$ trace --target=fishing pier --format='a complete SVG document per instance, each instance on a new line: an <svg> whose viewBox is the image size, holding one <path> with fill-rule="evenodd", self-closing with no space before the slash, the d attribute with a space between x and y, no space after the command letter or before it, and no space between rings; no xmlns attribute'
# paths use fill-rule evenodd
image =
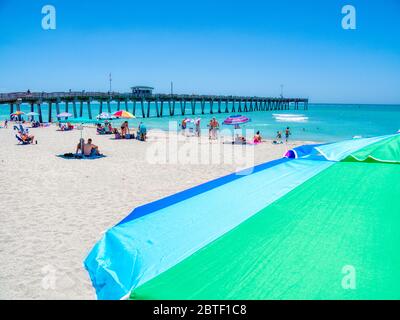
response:
<svg viewBox="0 0 400 320"><path fill-rule="evenodd" d="M133 87L131 93L105 92L55 92L51 93L41 92L32 92L6 93L0 94L0 105L8 105L10 114L20 110L21 104L30 104L30 112L37 112L39 116L39 122L43 122L42 105L48 104L48 121L52 122L61 111L70 112L75 118L83 116L84 108L86 108L88 117L92 119L98 115L92 113L92 104L96 101L99 105L99 113L106 112L112 113L111 102L117 103L117 110L123 109L143 118L185 115L252 112L257 111L266 112L271 111L308 109L308 98L258 97L202 95L167 94L154 94L149 90L145 91L137 90L138 87ZM60 110L60 103L64 104L64 110Z"/></svg>

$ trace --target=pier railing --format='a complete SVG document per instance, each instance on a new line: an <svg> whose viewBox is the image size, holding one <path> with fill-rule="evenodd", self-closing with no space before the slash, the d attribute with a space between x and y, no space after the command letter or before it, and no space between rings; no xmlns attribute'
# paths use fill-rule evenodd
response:
<svg viewBox="0 0 400 320"><path fill-rule="evenodd" d="M27 103L31 105L31 111L35 111L35 104L39 115L39 121L42 122L42 115L41 106L44 102L49 105L49 121L52 121L52 105L56 105L56 114L60 113L59 103L65 102L65 111L68 111L69 102L73 104L73 117L81 117L83 112L83 103L87 103L88 117L92 118L91 102L98 101L100 104L100 112L103 112L103 104L106 103L108 112L112 112L110 105L113 100L118 103L118 109L120 109L121 102L125 104L125 108L128 112L128 103L132 103L132 113L136 114L136 105L139 104L140 108L139 112L143 118L151 116L150 107L151 103L155 106L156 116L161 118L165 115L164 110L168 109L169 116L180 115L175 113L176 105L180 105L180 114L183 116L188 113L195 115L198 108L195 108L200 104L201 115L206 113L205 106L209 105L209 110L208 114L242 112L262 111L285 110L299 110L301 105L304 111L308 109L308 98L302 98L271 97L245 96L236 96L172 94L155 94L142 96L132 93L106 92L88 92L84 91L76 92L68 91L70 92L26 92L4 93L0 94L0 104L8 104L10 107L10 114L14 113L14 105L18 111L22 103ZM77 103L81 104L79 110L77 108ZM163 108L166 103L169 108ZM189 106L189 113L186 107Z"/></svg>

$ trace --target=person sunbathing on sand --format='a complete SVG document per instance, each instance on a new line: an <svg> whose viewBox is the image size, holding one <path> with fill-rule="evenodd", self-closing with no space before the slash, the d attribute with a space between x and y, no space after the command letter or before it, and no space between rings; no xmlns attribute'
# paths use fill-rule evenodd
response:
<svg viewBox="0 0 400 320"><path fill-rule="evenodd" d="M260 131L257 131L256 135L254 136L253 141L255 144L258 144L262 142L262 138L260 134Z"/></svg>
<svg viewBox="0 0 400 320"><path fill-rule="evenodd" d="M77 155L80 150L82 154L82 146L84 146L85 142L83 138L82 137L77 145L76 149L76 153Z"/></svg>
<svg viewBox="0 0 400 320"><path fill-rule="evenodd" d="M34 143L34 137L33 135L29 135L29 134L25 132L20 134L21 139L25 142L28 142L32 144ZM36 142L37 144L37 141Z"/></svg>

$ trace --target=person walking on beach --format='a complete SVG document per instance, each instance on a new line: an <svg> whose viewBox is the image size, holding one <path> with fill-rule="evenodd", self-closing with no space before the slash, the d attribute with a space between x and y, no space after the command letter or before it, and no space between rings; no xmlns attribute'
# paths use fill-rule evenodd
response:
<svg viewBox="0 0 400 320"><path fill-rule="evenodd" d="M210 139L217 139L218 137L217 131L219 127L219 124L215 117L210 120L209 129L209 133Z"/></svg>
<svg viewBox="0 0 400 320"><path fill-rule="evenodd" d="M211 141L212 135L212 129L213 123L211 119L208 125L209 133L209 138Z"/></svg>
<svg viewBox="0 0 400 320"><path fill-rule="evenodd" d="M277 131L276 139L276 143L278 144L282 143L282 135L281 131Z"/></svg>
<svg viewBox="0 0 400 320"><path fill-rule="evenodd" d="M186 133L187 123L187 118L184 118L181 123L182 136L183 134L185 137Z"/></svg>
<svg viewBox="0 0 400 320"><path fill-rule="evenodd" d="M197 137L200 137L200 123L201 119L199 118L195 120L195 133Z"/></svg>
<svg viewBox="0 0 400 320"><path fill-rule="evenodd" d="M290 128L288 126L285 131L286 144L288 141L289 137L291 134Z"/></svg>

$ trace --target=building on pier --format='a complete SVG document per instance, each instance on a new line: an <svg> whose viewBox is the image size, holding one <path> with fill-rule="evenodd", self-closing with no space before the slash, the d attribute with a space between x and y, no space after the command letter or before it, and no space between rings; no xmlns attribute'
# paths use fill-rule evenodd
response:
<svg viewBox="0 0 400 320"><path fill-rule="evenodd" d="M135 87L131 87L132 93L134 95L140 98L145 98L151 96L153 93L154 88L153 87L145 86L133 86Z"/></svg>

